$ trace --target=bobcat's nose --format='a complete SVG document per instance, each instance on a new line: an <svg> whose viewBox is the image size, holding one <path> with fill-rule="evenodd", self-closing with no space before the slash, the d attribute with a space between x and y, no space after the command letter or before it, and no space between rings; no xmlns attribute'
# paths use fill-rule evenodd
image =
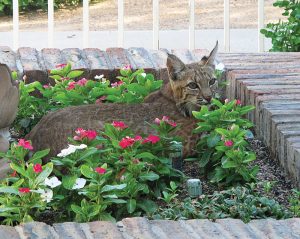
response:
<svg viewBox="0 0 300 239"><path fill-rule="evenodd" d="M206 100L210 103L210 102L212 98L212 96L208 96L204 97L205 99Z"/></svg>

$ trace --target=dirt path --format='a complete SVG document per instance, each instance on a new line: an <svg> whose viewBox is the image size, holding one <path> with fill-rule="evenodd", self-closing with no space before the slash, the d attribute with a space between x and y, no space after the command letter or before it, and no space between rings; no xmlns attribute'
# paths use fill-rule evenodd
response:
<svg viewBox="0 0 300 239"><path fill-rule="evenodd" d="M161 29L186 29L188 26L188 0L160 0L160 19ZM152 28L152 0L125 0L125 30L144 30ZM90 31L113 30L117 29L117 0L105 0L101 2L90 5ZM223 0L196 0L196 29L219 28L223 28ZM231 0L231 28L255 28L257 25L257 0ZM81 30L82 18L82 8L72 9L73 10L63 9L55 12L55 31L74 30ZM47 29L47 13L39 11L31 14L21 14L20 18L21 30L42 31ZM273 0L265 0L265 23L272 21L277 21L281 16L281 9L272 6ZM12 17L0 17L0 31L10 31L12 28Z"/></svg>

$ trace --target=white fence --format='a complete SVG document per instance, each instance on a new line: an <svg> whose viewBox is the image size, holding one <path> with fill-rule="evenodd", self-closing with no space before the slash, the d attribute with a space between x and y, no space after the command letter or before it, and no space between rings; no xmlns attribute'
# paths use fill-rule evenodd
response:
<svg viewBox="0 0 300 239"><path fill-rule="evenodd" d="M224 0L224 48L226 52L230 52L230 0ZM85 48L89 46L89 0L83 0L83 20L82 24L83 46ZM159 0L153 0L153 49L159 49ZM195 48L195 0L189 0L189 47L191 50ZM15 50L19 47L19 7L18 0L13 0L13 44ZM124 44L124 0L118 0L118 46L123 48ZM260 29L264 27L264 0L258 0L258 51L260 52L264 51L264 38L260 33ZM48 47L53 47L54 35L54 0L48 0Z"/></svg>

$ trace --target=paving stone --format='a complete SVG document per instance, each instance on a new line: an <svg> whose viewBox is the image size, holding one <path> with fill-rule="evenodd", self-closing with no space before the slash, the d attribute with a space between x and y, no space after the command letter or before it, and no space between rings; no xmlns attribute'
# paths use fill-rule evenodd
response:
<svg viewBox="0 0 300 239"><path fill-rule="evenodd" d="M122 234L124 238L138 238L142 235L143 235L143 239L148 239L155 238L159 239L163 237L156 235L155 230L153 233L151 226L152 225L151 221L150 221L145 218L126 218L122 220L122 224L119 224L120 228L122 225Z"/></svg>
<svg viewBox="0 0 300 239"><path fill-rule="evenodd" d="M80 49L76 48L67 48L62 50L62 53L66 63L71 63L72 67L72 69L76 70L80 70L83 71L83 74L75 80L78 80L82 78L89 78L90 73L89 71L90 67L83 53Z"/></svg>
<svg viewBox="0 0 300 239"><path fill-rule="evenodd" d="M91 233L95 239L99 239L103 238L108 239L124 239L121 232L118 229L115 223L103 221L98 221L96 222L92 222L88 223Z"/></svg>
<svg viewBox="0 0 300 239"><path fill-rule="evenodd" d="M182 61L186 64L190 64L196 62L196 59L195 59L193 54L187 49L174 49L170 52L178 57Z"/></svg>
<svg viewBox="0 0 300 239"><path fill-rule="evenodd" d="M37 81L41 82L43 84L47 84L48 82L48 74L43 64L43 62L40 58L38 53L35 48L24 47L23 48L19 48L18 53L18 57L22 66L23 70L23 74L26 75L26 82L28 83L32 82Z"/></svg>
<svg viewBox="0 0 300 239"><path fill-rule="evenodd" d="M0 238L7 239L5 238L10 239L22 239L16 229L13 227L6 226L0 225Z"/></svg>
<svg viewBox="0 0 300 239"><path fill-rule="evenodd" d="M88 225L89 224L84 223L78 224L80 223L69 222L65 222L67 223L54 224L53 227L56 232L59 236L61 238L80 239L93 239L93 237Z"/></svg>
<svg viewBox="0 0 300 239"><path fill-rule="evenodd" d="M166 52L161 50L149 50L149 53L153 63L158 67L158 79L163 80L164 84L166 84L170 81L169 80L168 74L166 66L167 56Z"/></svg>
<svg viewBox="0 0 300 239"><path fill-rule="evenodd" d="M101 50L96 48L86 48L88 49L83 49L83 54L86 59L85 61L89 64L90 69L90 73L89 78L93 80L96 75L101 75L103 74L105 78L109 79L111 82L115 81L114 77L113 72L114 69L107 53L107 52Z"/></svg>
<svg viewBox="0 0 300 239"><path fill-rule="evenodd" d="M20 60L19 60L17 55L13 50L8 47L2 46L0 46L0 62L1 64L5 64L9 67L11 71L15 71L18 72L18 75L21 76L23 72L22 65L20 64Z"/></svg>
<svg viewBox="0 0 300 239"><path fill-rule="evenodd" d="M40 222L33 222L24 224L21 225L16 227L16 229L20 235L20 238L41 239L60 239L59 235L58 235L52 227L44 223Z"/></svg>
<svg viewBox="0 0 300 239"><path fill-rule="evenodd" d="M144 69L146 73L150 73L154 75L156 79L159 75L158 70L158 66L155 61L152 61L152 58L147 50L143 48L131 47L133 48L129 48L128 51L133 60L134 64L136 65L137 69Z"/></svg>

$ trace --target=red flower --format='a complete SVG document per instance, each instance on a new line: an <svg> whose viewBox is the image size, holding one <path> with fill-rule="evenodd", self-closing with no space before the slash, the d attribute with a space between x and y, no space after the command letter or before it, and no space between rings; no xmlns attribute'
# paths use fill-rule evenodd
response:
<svg viewBox="0 0 300 239"><path fill-rule="evenodd" d="M123 84L124 82L123 81L119 81L119 82L112 83L111 86L112 87L114 88L119 86Z"/></svg>
<svg viewBox="0 0 300 239"><path fill-rule="evenodd" d="M95 171L99 174L104 174L106 171L106 169L100 167L96 167L98 168L95 168Z"/></svg>
<svg viewBox="0 0 300 239"><path fill-rule="evenodd" d="M154 144L160 141L160 137L158 136L153 135L149 135L148 137L144 139L143 144L145 143L152 142L150 143Z"/></svg>
<svg viewBox="0 0 300 239"><path fill-rule="evenodd" d="M123 138L119 143L119 146L123 148L124 149L131 146L135 143L135 139L127 136L128 137Z"/></svg>
<svg viewBox="0 0 300 239"><path fill-rule="evenodd" d="M92 130L88 130L87 132L86 130L86 137L90 140L94 140L97 136L97 132Z"/></svg>
<svg viewBox="0 0 300 239"><path fill-rule="evenodd" d="M20 139L18 145L16 145L25 148L23 149L33 150L33 148L30 141L27 141L23 139Z"/></svg>
<svg viewBox="0 0 300 239"><path fill-rule="evenodd" d="M89 140L94 140L97 136L97 132L92 130L85 130L81 128L78 128L75 132L77 135L73 137L74 140L79 141L84 140L82 139L87 138Z"/></svg>
<svg viewBox="0 0 300 239"><path fill-rule="evenodd" d="M226 140L224 143L225 146L228 147L232 147L233 145L233 141L229 140Z"/></svg>
<svg viewBox="0 0 300 239"><path fill-rule="evenodd" d="M87 79L83 78L76 83L78 84L76 85L85 86L88 81Z"/></svg>
<svg viewBox="0 0 300 239"><path fill-rule="evenodd" d="M33 167L34 172L37 173L41 173L43 170L41 164L35 164Z"/></svg>
<svg viewBox="0 0 300 239"><path fill-rule="evenodd" d="M124 129L129 127L123 122L121 121L113 121L112 126L113 124L113 127L120 129Z"/></svg>
<svg viewBox="0 0 300 239"><path fill-rule="evenodd" d="M41 164L35 164L33 167L34 172L37 173L41 173L43 170Z"/></svg>
<svg viewBox="0 0 300 239"><path fill-rule="evenodd" d="M57 63L56 68L63 68L68 65L66 64L58 64Z"/></svg>
<svg viewBox="0 0 300 239"><path fill-rule="evenodd" d="M76 82L69 82L67 89L67 90L71 90L75 88L76 84Z"/></svg>
<svg viewBox="0 0 300 239"><path fill-rule="evenodd" d="M241 103L242 105L241 100L237 99L236 101L236 105L241 105Z"/></svg>
<svg viewBox="0 0 300 239"><path fill-rule="evenodd" d="M22 193L29 193L30 192L30 188L19 188L19 192Z"/></svg>

